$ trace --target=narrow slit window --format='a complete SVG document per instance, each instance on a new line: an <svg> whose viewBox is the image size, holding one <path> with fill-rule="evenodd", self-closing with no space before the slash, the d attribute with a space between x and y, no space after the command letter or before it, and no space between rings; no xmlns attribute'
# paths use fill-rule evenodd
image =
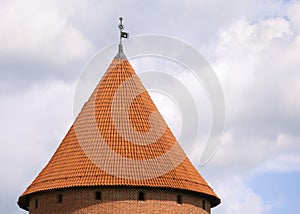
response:
<svg viewBox="0 0 300 214"><path fill-rule="evenodd" d="M182 204L182 195L177 195L177 202L178 204Z"/></svg>
<svg viewBox="0 0 300 214"><path fill-rule="evenodd" d="M96 192L95 198L97 199L95 200L101 201L102 200L102 196L101 192Z"/></svg>
<svg viewBox="0 0 300 214"><path fill-rule="evenodd" d="M145 196L144 192L139 192L138 196L138 200L141 201L145 201Z"/></svg>
<svg viewBox="0 0 300 214"><path fill-rule="evenodd" d="M38 199L35 199L35 209L39 208L38 207Z"/></svg>
<svg viewBox="0 0 300 214"><path fill-rule="evenodd" d="M63 199L63 195L62 194L58 194L57 197L57 203L62 203Z"/></svg>
<svg viewBox="0 0 300 214"><path fill-rule="evenodd" d="M205 200L202 200L202 207L205 211L206 209L205 204Z"/></svg>

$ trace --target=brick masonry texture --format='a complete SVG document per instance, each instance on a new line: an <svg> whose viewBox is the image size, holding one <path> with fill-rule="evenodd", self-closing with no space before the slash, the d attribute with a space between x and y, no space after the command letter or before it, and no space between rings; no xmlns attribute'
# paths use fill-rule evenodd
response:
<svg viewBox="0 0 300 214"><path fill-rule="evenodd" d="M95 214L99 213L104 214L130 213L135 214L137 213L142 214L159 214L163 213L174 214L186 213L193 214L206 214L210 213L210 205L208 200L201 195L190 192L177 190L164 189L121 187L95 187L91 188L77 188L57 190L48 191L32 194L30 197L30 214L86 214L91 213ZM145 197L144 201L138 200L139 192L143 192ZM182 200L182 204L177 204L177 196L181 194ZM96 192L101 192L101 201L96 199ZM62 202L58 204L57 197L60 193L62 196ZM203 200L205 200L205 210L202 208L203 204Z"/></svg>

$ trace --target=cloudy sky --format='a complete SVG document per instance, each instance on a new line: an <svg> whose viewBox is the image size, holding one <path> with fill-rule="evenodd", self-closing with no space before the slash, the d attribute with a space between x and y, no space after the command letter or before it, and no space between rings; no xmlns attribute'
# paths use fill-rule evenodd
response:
<svg viewBox="0 0 300 214"><path fill-rule="evenodd" d="M222 199L222 204L212 211L216 214L236 213L250 214L271 213L293 213L300 208L300 154L300 92L300 1L261 0L229 1L222 0L150 1L125 0L121 1L79 1L41 1L1 0L0 15L0 130L0 168L1 172L0 185L0 208L2 213L26 213L17 207L16 202L19 196L48 161L73 122L73 101L77 83L84 65L100 50L118 40L118 16L124 16L127 31L134 35L156 34L177 38L191 45L201 53L211 65L220 80L223 89L226 105L226 124L221 145L213 158L204 166L198 166L197 152L192 153L191 158L199 170ZM156 100L158 106L164 106L159 96ZM176 123L171 113L168 123Z"/></svg>

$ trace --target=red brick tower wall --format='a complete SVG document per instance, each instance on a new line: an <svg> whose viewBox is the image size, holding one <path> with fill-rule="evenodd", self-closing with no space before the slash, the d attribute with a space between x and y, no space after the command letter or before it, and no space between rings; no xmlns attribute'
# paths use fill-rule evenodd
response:
<svg viewBox="0 0 300 214"><path fill-rule="evenodd" d="M75 188L40 192L31 195L29 201L29 214L67 214L99 213L104 214L131 213L138 214L136 213L159 214L166 213L171 214L190 213L205 214L210 213L210 202L202 195L193 193L167 189L136 188L112 187L102 187L86 188ZM145 198L138 198L142 196Z"/></svg>

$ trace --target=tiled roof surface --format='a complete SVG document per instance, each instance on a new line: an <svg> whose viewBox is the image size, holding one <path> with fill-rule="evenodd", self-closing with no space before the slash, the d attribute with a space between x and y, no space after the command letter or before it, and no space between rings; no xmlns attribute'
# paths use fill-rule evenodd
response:
<svg viewBox="0 0 300 214"><path fill-rule="evenodd" d="M115 58L93 93L82 109L75 121L49 162L32 183L19 198L19 203L24 206L30 194L41 191L63 188L93 186L139 186L172 188L188 190L208 195L211 200L212 206L219 204L220 200L194 167L186 156L182 156L184 153L170 130L159 114L152 114L158 111L149 95L145 90L127 59ZM128 95L140 93L128 103ZM123 111L127 101L128 107L127 112ZM119 158L108 157L107 154L116 156ZM123 127L121 135L118 127ZM130 124L124 124L127 118ZM99 146L104 141L106 146ZM123 92L118 91L123 86ZM117 114L114 118L111 114ZM129 116L123 118L125 114ZM181 159L179 163L175 161Z"/></svg>

